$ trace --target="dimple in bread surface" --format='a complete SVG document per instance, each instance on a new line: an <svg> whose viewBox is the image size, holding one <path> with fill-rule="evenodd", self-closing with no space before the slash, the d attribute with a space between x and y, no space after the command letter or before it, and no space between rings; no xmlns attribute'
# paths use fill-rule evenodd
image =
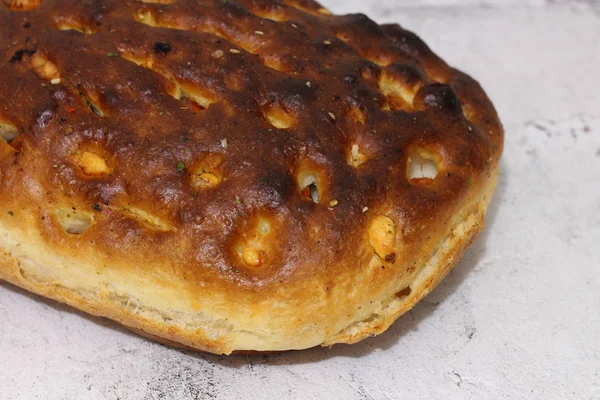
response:
<svg viewBox="0 0 600 400"><path fill-rule="evenodd" d="M0 3L0 226L5 262L0 268L2 278L96 314L107 316L147 333L207 351L226 353L238 350L278 350L353 341L386 328L400 313L394 311L380 326L372 325L398 297L416 300L426 293L411 285L436 253L460 253L478 230L493 189L503 142L503 130L493 107L475 80L445 64L415 35L396 25L378 25L363 15L334 16L313 1L50 1L6 0ZM478 219L456 244L455 252L443 250L443 243L469 218ZM434 175L425 174L424 162L435 165Z"/></svg>

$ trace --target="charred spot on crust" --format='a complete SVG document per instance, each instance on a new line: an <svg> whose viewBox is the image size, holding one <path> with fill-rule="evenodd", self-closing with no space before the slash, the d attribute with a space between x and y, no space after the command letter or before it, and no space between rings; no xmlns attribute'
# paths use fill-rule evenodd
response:
<svg viewBox="0 0 600 400"><path fill-rule="evenodd" d="M154 45L154 51L156 54L165 55L169 53L172 49L171 45L169 43L157 41Z"/></svg>
<svg viewBox="0 0 600 400"><path fill-rule="evenodd" d="M449 85L436 83L430 85L424 86L417 95L416 101L424 108L434 108L441 111L457 113L462 112L461 102L456 94Z"/></svg>
<svg viewBox="0 0 600 400"><path fill-rule="evenodd" d="M18 50L14 52L12 56L9 60L9 63L13 63L22 61L22 60L25 55L30 56L31 56L37 51L34 49L30 49L24 48Z"/></svg>

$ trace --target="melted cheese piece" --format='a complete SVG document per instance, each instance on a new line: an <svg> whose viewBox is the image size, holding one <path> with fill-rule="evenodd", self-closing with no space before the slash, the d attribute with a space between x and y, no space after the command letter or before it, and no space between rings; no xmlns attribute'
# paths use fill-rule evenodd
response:
<svg viewBox="0 0 600 400"><path fill-rule="evenodd" d="M391 218L383 215L379 215L374 218L369 227L368 232L369 241L375 252L379 257L387 261L392 261L395 257L395 251L396 231L394 223Z"/></svg>
<svg viewBox="0 0 600 400"><path fill-rule="evenodd" d="M108 165L105 159L97 154L91 152L87 152L82 153L78 161L79 168L81 168L85 175L92 176L104 176L108 175L112 173L112 169Z"/></svg>

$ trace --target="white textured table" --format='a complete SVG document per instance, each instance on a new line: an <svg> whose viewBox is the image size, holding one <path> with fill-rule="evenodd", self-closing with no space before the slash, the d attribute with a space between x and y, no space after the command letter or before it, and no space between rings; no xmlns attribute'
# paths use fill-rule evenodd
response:
<svg viewBox="0 0 600 400"><path fill-rule="evenodd" d="M5 284L0 284L0 399L307 399L600 399L600 2L592 0L403 0L332 0L323 2L336 12L364 12L381 22L397 21L421 35L445 60L477 77L495 103L506 127L506 143L501 180L487 219L487 229L445 281L410 313L399 319L386 334L355 345L255 357L220 357L179 351L146 341L105 320L88 317L56 303L46 301Z"/></svg>

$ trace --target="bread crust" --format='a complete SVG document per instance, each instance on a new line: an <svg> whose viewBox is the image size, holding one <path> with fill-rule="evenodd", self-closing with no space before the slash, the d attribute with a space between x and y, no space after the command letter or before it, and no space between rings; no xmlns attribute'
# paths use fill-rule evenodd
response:
<svg viewBox="0 0 600 400"><path fill-rule="evenodd" d="M504 132L492 105L476 81L442 62L415 35L395 25L379 26L363 15L333 16L315 2L244 1L210 2L178 1L147 4L107 0L96 3L49 1L0 3L0 134L0 279L98 316L105 316L149 337L223 355L238 351L275 351L354 342L381 333L439 283L478 234L497 179Z"/></svg>

